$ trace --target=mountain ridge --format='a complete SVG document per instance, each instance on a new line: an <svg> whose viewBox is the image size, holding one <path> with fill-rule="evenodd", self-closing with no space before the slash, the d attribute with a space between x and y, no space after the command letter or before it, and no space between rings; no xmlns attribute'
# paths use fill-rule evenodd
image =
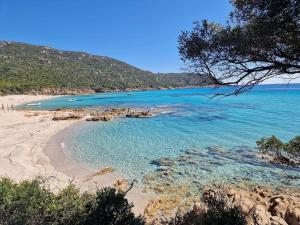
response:
<svg viewBox="0 0 300 225"><path fill-rule="evenodd" d="M78 51L61 50L44 46L33 45L19 42L0 41L0 94L18 94L23 93L46 94L70 94L111 91L121 91L143 89L158 89L198 86L204 86L212 84L210 80L196 74L188 73L154 73L140 69L125 62L106 56L100 56Z"/></svg>

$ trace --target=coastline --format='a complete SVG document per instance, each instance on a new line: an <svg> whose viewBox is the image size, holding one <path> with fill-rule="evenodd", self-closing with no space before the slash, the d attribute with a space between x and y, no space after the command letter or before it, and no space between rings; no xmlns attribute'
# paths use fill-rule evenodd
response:
<svg viewBox="0 0 300 225"><path fill-rule="evenodd" d="M53 121L52 118L62 113L68 113L68 111L34 111L10 110L0 110L0 161L1 165L0 170L0 177L8 177L16 181L21 181L27 179L33 179L40 175L47 179L49 187L54 191L63 188L71 183L75 185L82 191L94 191L100 188L108 186L114 186L116 183L123 184L122 171L115 171L102 172L104 168L99 165L99 171L92 170L77 162L68 157L67 148L65 153L65 140L69 133L79 128L84 119ZM299 221L299 213L300 207L299 203L300 195L298 190L279 190L273 191L260 187L255 188L251 190L245 190L235 187L221 187L220 191L225 193L229 198L233 198L234 203L242 207L243 211L247 214L252 211L257 209L258 206L263 208L267 212L261 215L267 219L272 219L277 218L289 221ZM190 196L184 200L182 196L191 192L183 185L179 184L174 186L171 186L161 193L145 193L141 190L134 187L127 193L126 198L135 205L133 209L136 214L143 214L147 221L161 220L161 215L168 217L172 217L177 210L188 210L199 204L203 204L198 196ZM55 97L57 96L36 96L15 95L11 96L0 97L0 104L7 106L39 101ZM218 187L214 186L208 190L210 194L218 191ZM274 199L279 199L285 205L274 205ZM266 210L272 210L271 214Z"/></svg>
<svg viewBox="0 0 300 225"><path fill-rule="evenodd" d="M67 152L73 150L67 148L65 141L69 133L76 129L80 129L80 125L84 121L80 121L73 124L56 133L55 135L51 137L44 149L44 153L45 153L56 170L66 175L71 178L74 184L79 187L81 191L95 191L100 188L109 187L113 187L119 181L121 186L123 181L127 181L122 177L122 173L119 173L119 171L115 171L101 174L102 175L96 175L100 170L106 168L101 168L101 165L99 165L99 171L93 170L71 158ZM134 203L134 212L138 214L143 214L145 208L148 203L154 195L150 193L144 193L140 188L133 187L127 194L126 196L129 201ZM114 169L112 164L109 168Z"/></svg>
<svg viewBox="0 0 300 225"><path fill-rule="evenodd" d="M0 105L3 104L5 109L0 111L0 130L1 136L0 151L2 156L0 160L1 166L0 171L0 175L9 177L17 181L34 178L34 177L42 175L46 177L51 177L54 175L59 180L63 180L67 178L62 173L58 173L50 163L48 158L44 155L43 150L47 142L52 135L73 123L75 121L64 121L61 123L54 123L51 118L52 114L48 112L38 112L32 113L29 111L24 111L8 109L6 108L9 107L36 101L44 100L52 98L54 96L38 96L16 95L10 96L0 97ZM60 184L60 182L55 181L55 186Z"/></svg>
<svg viewBox="0 0 300 225"><path fill-rule="evenodd" d="M69 96L78 95L83 95L96 94L107 93L122 92L126 92L147 91L155 91L164 90L183 89L187 89L208 88L213 88L216 86L214 85L188 85L186 86L179 86L157 87L150 87L130 88L118 89L104 88L100 90L90 89L81 89L75 88L71 89L49 88L44 88L40 90L33 90L28 92L18 93L9 93L9 95L1 95L1 91L0 93L0 97L11 96L15 95L32 96L51 96L56 97L54 96L71 95Z"/></svg>
<svg viewBox="0 0 300 225"><path fill-rule="evenodd" d="M71 131L81 120L76 120L54 121L52 119L56 112L50 111L27 111L11 109L18 105L49 99L58 96L42 95L9 95L7 96L0 96L0 107L4 106L4 111L0 108L0 161L1 165L0 170L0 177L8 177L18 182L27 179L33 179L39 176L43 177L49 180L48 184L51 189L55 191L60 189L71 183L75 184L81 191L93 191L106 186L111 186L123 178L113 173L93 176L97 171L90 170L66 157L61 147L59 142L61 134L66 134L69 128ZM133 202L135 206L134 211L138 214L143 214L143 210L150 199L149 195L134 187L128 192L127 197L129 202ZM85 178L91 176L90 180Z"/></svg>

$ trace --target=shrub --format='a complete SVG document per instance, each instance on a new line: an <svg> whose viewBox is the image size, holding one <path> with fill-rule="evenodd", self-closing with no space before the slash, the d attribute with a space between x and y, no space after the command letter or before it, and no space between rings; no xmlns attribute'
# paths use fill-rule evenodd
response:
<svg viewBox="0 0 300 225"><path fill-rule="evenodd" d="M203 208L203 209L197 211L193 210L181 217L178 216L171 221L166 224L169 225L246 225L246 217L238 206L232 206L226 203L226 202L222 196L216 197L214 196L209 198L205 197L204 200L207 204L207 209Z"/></svg>
<svg viewBox="0 0 300 225"><path fill-rule="evenodd" d="M45 182L41 179L37 179L30 181L25 181L18 184L6 178L0 179L0 225L7 225L82 225L86 224L93 225L143 225L144 223L141 217L135 217L131 210L133 206L125 198L125 193L121 193L111 188L107 188L98 191L94 194L85 193L81 194L75 187L71 185L56 194L52 193L49 189L44 186Z"/></svg>
<svg viewBox="0 0 300 225"><path fill-rule="evenodd" d="M258 149L263 153L266 154L273 156L275 162L290 165L295 165L293 166L300 164L300 136L297 136L286 143L284 143L276 137L272 136L267 138L263 138L257 142Z"/></svg>
<svg viewBox="0 0 300 225"><path fill-rule="evenodd" d="M26 181L19 184L14 184L11 180L7 179L2 179L0 183L0 224L17 224L47 224L54 218L51 218L51 211L50 207L52 202L54 199L54 195L42 186L40 180Z"/></svg>
<svg viewBox="0 0 300 225"><path fill-rule="evenodd" d="M289 152L289 153L294 155L300 157L300 136L296 136L296 137L289 141L285 146L285 151Z"/></svg>
<svg viewBox="0 0 300 225"><path fill-rule="evenodd" d="M131 211L133 205L128 203L128 202L125 198L125 193L120 192L116 192L116 190L111 188L104 188L103 190L97 191L95 201L90 204L88 208L88 213L84 224L89 225L103 224L108 225L135 225L144 224L143 220L139 217L135 218L134 214Z"/></svg>
<svg viewBox="0 0 300 225"><path fill-rule="evenodd" d="M259 150L264 153L268 153L272 152L276 154L280 154L280 152L283 148L284 147L284 143L275 136L274 135L268 138L262 138L261 140L257 141L257 145Z"/></svg>

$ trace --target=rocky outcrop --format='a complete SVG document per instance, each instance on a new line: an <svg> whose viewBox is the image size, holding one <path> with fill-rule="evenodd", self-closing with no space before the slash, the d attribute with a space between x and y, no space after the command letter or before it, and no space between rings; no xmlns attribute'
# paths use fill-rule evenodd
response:
<svg viewBox="0 0 300 225"><path fill-rule="evenodd" d="M69 114L67 115L57 115L52 118L52 120L56 121L63 120L78 120L84 117L82 116L84 115L76 114Z"/></svg>
<svg viewBox="0 0 300 225"><path fill-rule="evenodd" d="M166 195L162 195L150 201L144 211L144 217L148 224L158 225L159 224L165 224L166 221L168 221L176 216L183 215L192 210L202 210L202 206L199 200L197 201L192 198L184 199L183 199L175 192L174 194Z"/></svg>
<svg viewBox="0 0 300 225"><path fill-rule="evenodd" d="M87 177L85 180L85 181L93 179L94 177L101 176L108 174L110 174L116 171L115 170L115 169L111 167L107 167L103 168Z"/></svg>
<svg viewBox="0 0 300 225"><path fill-rule="evenodd" d="M100 116L93 116L86 119L86 121L111 121L114 117L111 115L102 115Z"/></svg>
<svg viewBox="0 0 300 225"><path fill-rule="evenodd" d="M263 205L256 205L253 209L253 216L254 224L261 225L266 225L270 224L270 219L271 215L270 214Z"/></svg>
<svg viewBox="0 0 300 225"><path fill-rule="evenodd" d="M228 204L233 204L240 207L243 213L248 216L249 225L300 225L300 192L296 191L289 190L285 190L273 191L269 189L260 187L256 187L251 190L247 190L237 189L230 187L219 189L212 188L204 191L204 195L213 196L222 193L225 197Z"/></svg>
<svg viewBox="0 0 300 225"><path fill-rule="evenodd" d="M284 217L286 222L290 225L299 225L300 223L300 207L290 207L292 208L288 208L286 212L285 217Z"/></svg>
<svg viewBox="0 0 300 225"><path fill-rule="evenodd" d="M147 118L152 117L152 113L149 111L142 111L140 112L133 111L129 112L127 115L126 113L126 117L135 118Z"/></svg>
<svg viewBox="0 0 300 225"><path fill-rule="evenodd" d="M107 109L103 111L95 111L90 113L90 117L85 120L87 121L110 121L117 117L120 117L126 115L126 113L130 110L128 109L122 108L120 109Z"/></svg>
<svg viewBox="0 0 300 225"><path fill-rule="evenodd" d="M97 111L90 113L90 117L87 118L86 121L110 121L116 118L124 117L139 118L147 118L153 116L153 114L149 111L138 111L126 108L123 108L119 109L108 109L104 111Z"/></svg>

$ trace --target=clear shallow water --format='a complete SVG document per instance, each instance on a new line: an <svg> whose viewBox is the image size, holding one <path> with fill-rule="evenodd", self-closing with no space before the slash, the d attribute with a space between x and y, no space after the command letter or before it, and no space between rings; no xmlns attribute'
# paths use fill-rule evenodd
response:
<svg viewBox="0 0 300 225"><path fill-rule="evenodd" d="M171 177L174 182L193 182L201 186L211 182L223 182L230 183L246 181L269 185L283 185L282 176L284 168L262 161L255 157L255 142L265 136L275 135L286 141L300 134L300 84L290 85L291 86L275 85L269 85L259 86L249 93L236 97L209 99L215 90L210 88L196 89L185 89L141 92L121 93L112 93L81 96L63 97L45 101L34 108L43 109L94 107L132 107L159 108L166 113L147 119L136 119L128 118L120 119L110 122L98 122L84 123L81 127L70 134L66 146L72 150L71 154L74 159L93 168L112 166L129 178L135 178L142 182L144 175L151 174L158 169L162 170L166 168L156 166L150 161L165 157L173 159L176 165L174 169L176 173ZM299 177L300 169L292 169L285 172L286 175ZM300 189L300 183L299 178L292 181L289 185ZM217 148L208 148L212 146L220 146ZM148 181L144 182L149 185Z"/></svg>

